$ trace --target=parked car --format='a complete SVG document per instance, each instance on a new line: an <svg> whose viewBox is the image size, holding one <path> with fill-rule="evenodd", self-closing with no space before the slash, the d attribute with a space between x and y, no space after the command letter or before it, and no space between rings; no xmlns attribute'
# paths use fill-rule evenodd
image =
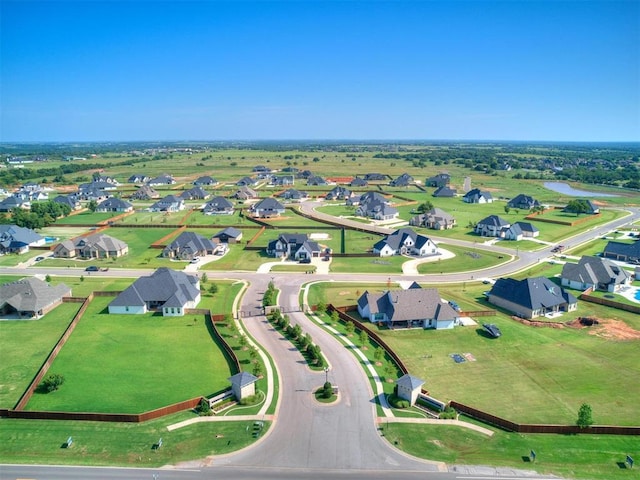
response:
<svg viewBox="0 0 640 480"><path fill-rule="evenodd" d="M101 273L102 272L105 272L109 270L109 267L104 267L100 268Z"/></svg>
<svg viewBox="0 0 640 480"><path fill-rule="evenodd" d="M85 268L85 271L90 272L95 272L99 271L99 268L97 266L93 265Z"/></svg>
<svg viewBox="0 0 640 480"><path fill-rule="evenodd" d="M198 263L199 259L199 257L193 257L195 258L191 259L190 263L194 264L197 263Z"/></svg>
<svg viewBox="0 0 640 480"><path fill-rule="evenodd" d="M44 260L44 257L40 256L39 256L35 258L35 262L38 262Z"/></svg>
<svg viewBox="0 0 640 480"><path fill-rule="evenodd" d="M311 258L306 257L308 258L303 258L299 260L299 263L304 264L310 264L311 262Z"/></svg>

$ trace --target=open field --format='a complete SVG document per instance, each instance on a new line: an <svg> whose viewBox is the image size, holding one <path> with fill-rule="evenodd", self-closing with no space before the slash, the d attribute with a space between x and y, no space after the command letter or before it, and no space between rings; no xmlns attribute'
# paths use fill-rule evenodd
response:
<svg viewBox="0 0 640 480"><path fill-rule="evenodd" d="M423 263L418 266L418 272L421 274L440 273L445 272L450 273L467 271L470 272L487 268L510 261L510 256L484 250L462 248L453 245L441 244L442 248L455 254L455 257L440 261Z"/></svg>
<svg viewBox="0 0 640 480"><path fill-rule="evenodd" d="M60 337L78 310L81 304L64 302L39 320L0 321L0 350L2 358L0 365L0 408L13 408L20 398ZM1 282L10 281L2 277Z"/></svg>
<svg viewBox="0 0 640 480"><path fill-rule="evenodd" d="M194 417L192 412L182 412L177 414L138 424L130 423L62 421L29 421L4 419L0 422L0 456L5 463L32 464L105 465L139 467L159 467L197 458L228 453L245 447L256 441L252 436L252 421L232 422L200 423L171 431L166 430L166 426ZM72 448L60 448L70 435L74 442ZM153 446L162 437L163 447L154 451ZM265 422L265 432L271 423Z"/></svg>
<svg viewBox="0 0 640 480"><path fill-rule="evenodd" d="M622 468L627 452L638 452L640 448L640 438L636 436L592 435L543 435L510 433L494 429L494 435L490 437L468 429L441 425L417 425L393 423L382 425L382 430L387 440L409 454L430 460L443 461L449 464L490 465L534 470L542 474L552 474L566 478L572 478L588 480L612 480L632 478L633 474L628 468ZM528 458L531 450L536 452L535 463L531 463Z"/></svg>
<svg viewBox="0 0 640 480"><path fill-rule="evenodd" d="M441 401L456 400L517 422L574 424L580 403L586 402L592 405L596 424L640 425L640 415L631 399L640 393L628 378L640 375L640 339L626 341L601 336L598 330L567 328L537 328L516 323L506 314L498 312L497 316L477 318L479 322L486 321L497 324L503 335L497 340L486 338L481 327L457 327L453 330L441 331L416 329L390 331L367 323L370 329L377 332L404 360L412 374L427 381L424 387ZM351 303L368 288L373 291L387 290L385 283L370 287L350 284L313 285L311 290L315 294L308 299L312 304L319 299L344 299L343 305ZM483 301L482 291L486 289L485 285L469 284L465 286L438 287L441 296L458 302L463 309L481 310L495 308ZM640 332L640 321L631 314L581 302L577 311L562 316L561 321L570 321L586 313L613 322L622 322ZM453 353L471 353L477 361L457 364L448 356ZM625 384L623 391L618 387Z"/></svg>
<svg viewBox="0 0 640 480"><path fill-rule="evenodd" d="M72 215L58 219L56 223L60 224L77 225L95 225L99 222L105 221L118 215L118 213L111 212L103 213L86 211L73 215Z"/></svg>
<svg viewBox="0 0 640 480"><path fill-rule="evenodd" d="M224 355L207 329L202 316L166 317L156 314L134 315L109 315L105 310L112 297L97 297L91 304L70 338L50 368L50 373L64 374L65 382L60 390L50 393L36 393L26 407L30 410L89 411L119 413L138 413L202 395L207 395L227 387L231 370Z"/></svg>

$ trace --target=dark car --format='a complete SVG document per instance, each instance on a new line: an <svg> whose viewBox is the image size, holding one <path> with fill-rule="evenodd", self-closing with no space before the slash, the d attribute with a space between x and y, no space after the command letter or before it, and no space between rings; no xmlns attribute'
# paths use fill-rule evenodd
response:
<svg viewBox="0 0 640 480"><path fill-rule="evenodd" d="M501 332L497 326L493 324L484 324L482 325L485 331L494 338L497 338L501 336Z"/></svg>
<svg viewBox="0 0 640 480"><path fill-rule="evenodd" d="M309 264L311 263L311 259L307 257L308 258L303 258L299 260L299 263L304 264Z"/></svg>
<svg viewBox="0 0 640 480"><path fill-rule="evenodd" d="M35 258L35 262L38 262L44 260L44 257L40 256Z"/></svg>
<svg viewBox="0 0 640 480"><path fill-rule="evenodd" d="M99 271L99 268L97 266L93 265L85 268L85 271L90 272L95 272Z"/></svg>

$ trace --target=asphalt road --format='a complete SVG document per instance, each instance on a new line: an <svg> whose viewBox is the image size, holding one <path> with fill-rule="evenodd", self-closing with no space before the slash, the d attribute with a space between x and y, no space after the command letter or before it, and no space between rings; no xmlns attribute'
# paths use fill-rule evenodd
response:
<svg viewBox="0 0 640 480"><path fill-rule="evenodd" d="M312 280L334 280L358 282L412 280L440 283L449 282L476 281L482 277L499 277L515 273L542 260L549 254L552 246L537 252L521 252L510 262L481 271L455 274L409 276L360 274L314 275L284 273L262 274L243 272L207 272L209 278L239 278L251 282L240 309L247 315L243 320L248 331L274 358L280 378L280 398L274 424L265 437L253 446L230 455L215 457L212 464L192 462L193 468L139 469L33 466L0 466L0 479L108 479L116 478L137 479L198 479L202 478L253 479L257 476L265 478L319 479L332 478L366 479L377 478L420 479L493 478L547 478L530 472L486 467L456 467L412 458L392 447L382 436L375 423L376 412L371 388L364 372L351 352L309 320L299 309L299 285ZM325 373L308 370L300 353L268 324L264 316L257 315L265 288L270 279L282 290L279 303L291 318L292 323L300 323L319 345L330 364L329 380L340 388L339 402L329 405L317 404L311 392L324 383ZM575 246L640 218L640 209L633 209L632 215L565 240L564 245ZM32 275L38 273L64 276L81 274L79 269L33 267L28 269L2 268L0 273ZM98 272L91 275L135 278L148 274L150 270L128 270L112 269L107 272ZM487 247L469 242L433 237L436 241L509 253L516 253L501 246Z"/></svg>

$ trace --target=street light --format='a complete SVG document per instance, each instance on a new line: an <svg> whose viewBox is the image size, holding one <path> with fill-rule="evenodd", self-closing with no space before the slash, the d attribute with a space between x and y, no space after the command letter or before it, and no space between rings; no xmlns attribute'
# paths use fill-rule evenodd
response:
<svg viewBox="0 0 640 480"><path fill-rule="evenodd" d="M324 368L325 376L325 383L329 382L328 381L328 374L329 370L330 370L328 366Z"/></svg>

